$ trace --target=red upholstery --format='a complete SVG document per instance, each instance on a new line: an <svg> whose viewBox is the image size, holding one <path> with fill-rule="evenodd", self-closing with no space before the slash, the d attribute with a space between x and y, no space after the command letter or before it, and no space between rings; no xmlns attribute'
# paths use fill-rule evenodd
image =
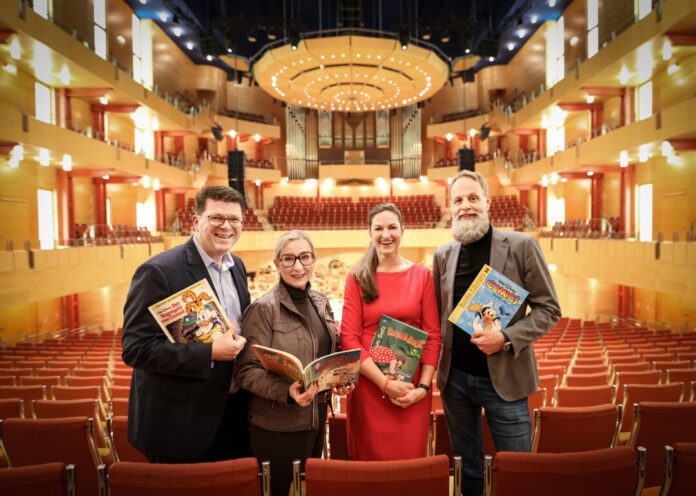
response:
<svg viewBox="0 0 696 496"><path fill-rule="evenodd" d="M683 387L682 383L673 383L669 384L645 385L629 384L625 386L624 409L624 415L621 432L627 432L632 430L634 420L633 415L633 405L644 401L657 402L676 402L680 401Z"/></svg>
<svg viewBox="0 0 696 496"><path fill-rule="evenodd" d="M585 451L612 447L618 427L618 409L617 405L604 405L585 407L546 407L538 409L535 413L535 442L534 451L542 453L553 453Z"/></svg>
<svg viewBox="0 0 696 496"><path fill-rule="evenodd" d="M571 407L576 407L600 405L612 403L614 387L606 384L606 386L567 387L559 387L555 389L556 406Z"/></svg>
<svg viewBox="0 0 696 496"><path fill-rule="evenodd" d="M31 400L46 399L46 390L45 386L37 385L32 386L0 386L0 399L15 398L20 398L24 400L25 407L31 405Z"/></svg>
<svg viewBox="0 0 696 496"><path fill-rule="evenodd" d="M434 412L435 418L435 442L434 455L447 455L451 463L453 460L453 455L452 451L445 419L444 410L437 410Z"/></svg>
<svg viewBox="0 0 696 496"><path fill-rule="evenodd" d="M683 382L685 385L691 382L696 381L696 368L684 369L671 369L667 368L665 381L666 383Z"/></svg>
<svg viewBox="0 0 696 496"><path fill-rule="evenodd" d="M109 401L110 408L110 412L112 416L126 416L127 418L128 412L128 404L129 400L126 398L114 398Z"/></svg>
<svg viewBox="0 0 696 496"><path fill-rule="evenodd" d="M566 385L572 387L595 386L602 386L608 384L608 376L606 371L596 373L570 373L565 376Z"/></svg>
<svg viewBox="0 0 696 496"><path fill-rule="evenodd" d="M624 397L624 388L626 384L659 384L661 377L661 371L655 370L646 371L622 372L617 373L615 381L616 388L616 396L614 402L618 405L622 405Z"/></svg>
<svg viewBox="0 0 696 496"><path fill-rule="evenodd" d="M449 494L449 461L446 455L437 455L432 457L393 461L373 461L369 462L357 461L325 460L311 458L307 460L305 470L306 496L353 496L357 494L361 496L395 494L401 496L433 494Z"/></svg>
<svg viewBox="0 0 696 496"><path fill-rule="evenodd" d="M492 496L543 496L547 495L580 496L609 496L633 494L638 475L636 457L633 450L627 447L614 448L573 453L529 453L499 452L493 460L492 483Z"/></svg>
<svg viewBox="0 0 696 496"><path fill-rule="evenodd" d="M54 462L73 464L77 467L77 494L95 494L97 490L97 465L101 463L99 456L94 450L93 440L90 433L90 420L86 417L70 417L55 419L22 419L10 418L2 422L2 439L13 467L23 466Z"/></svg>
<svg viewBox="0 0 696 496"><path fill-rule="evenodd" d="M664 446L680 442L696 442L696 403L692 402L683 403L675 402L641 402L638 406L638 416L636 426L636 430L631 434L630 447L643 446L646 450L646 487L658 486L663 478Z"/></svg>
<svg viewBox="0 0 696 496"><path fill-rule="evenodd" d="M346 460L350 460L351 458L348 453L347 432L346 421L347 423L347 418L346 414L336 414L334 415L329 415L328 418L330 458L333 459Z"/></svg>
<svg viewBox="0 0 696 496"><path fill-rule="evenodd" d="M667 488L663 483L663 492L659 494L668 494L671 496L692 496L694 491L694 474L696 474L696 443L680 443L674 443L671 462L672 474L671 480L666 481L668 484Z"/></svg>
<svg viewBox="0 0 696 496"><path fill-rule="evenodd" d="M0 419L4 419L12 417L22 417L24 408L23 407L23 400L19 398L8 398L4 399L0 399Z"/></svg>
<svg viewBox="0 0 696 496"><path fill-rule="evenodd" d="M138 462L148 463L148 461L144 454L131 445L127 436L127 417L123 416L117 416L107 420L107 424L110 436L119 461Z"/></svg>
<svg viewBox="0 0 696 496"><path fill-rule="evenodd" d="M191 464L157 464L130 462L116 462L108 468L110 496L187 496L194 494L209 496L228 496L236 494L253 496L261 494L261 486L258 477L259 467L256 458L240 458L242 459L215 462Z"/></svg>
<svg viewBox="0 0 696 496"><path fill-rule="evenodd" d="M4 496L25 496L29 495L54 496L68 496L68 485L66 468L66 464L58 462L11 468L0 469L0 493Z"/></svg>

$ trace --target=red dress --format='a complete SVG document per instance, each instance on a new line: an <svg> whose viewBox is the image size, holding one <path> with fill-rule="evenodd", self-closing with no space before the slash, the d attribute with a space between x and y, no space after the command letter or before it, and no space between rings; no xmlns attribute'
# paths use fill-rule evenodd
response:
<svg viewBox="0 0 696 496"><path fill-rule="evenodd" d="M376 278L380 293L378 299L367 305L362 300L362 290L351 274L347 277L345 289L343 314L341 325L341 349L349 349L362 348L361 360L367 359L380 317L385 314L428 332L429 336L414 377L414 385L420 381L421 363L437 366L441 344L438 309L430 270L423 266L414 264L405 271L390 273L377 271ZM405 409L394 405L387 398L383 398L379 387L363 376L347 399L348 451L354 460L393 460L426 457L431 405L431 392L422 400Z"/></svg>

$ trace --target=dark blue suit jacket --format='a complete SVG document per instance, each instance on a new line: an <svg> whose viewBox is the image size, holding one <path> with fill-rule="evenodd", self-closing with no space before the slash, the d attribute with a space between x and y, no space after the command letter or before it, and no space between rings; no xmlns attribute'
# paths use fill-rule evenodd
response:
<svg viewBox="0 0 696 496"><path fill-rule="evenodd" d="M128 439L132 445L147 455L187 459L202 456L211 444L222 421L231 380L234 362L218 361L211 367L212 344L187 344L170 342L148 310L149 306L204 278L214 287L207 270L191 238L185 243L155 256L140 266L134 274L124 309L123 346L123 361L134 368L131 386L129 404ZM234 264L231 272L239 296L242 312L250 304L244 263L233 254Z"/></svg>

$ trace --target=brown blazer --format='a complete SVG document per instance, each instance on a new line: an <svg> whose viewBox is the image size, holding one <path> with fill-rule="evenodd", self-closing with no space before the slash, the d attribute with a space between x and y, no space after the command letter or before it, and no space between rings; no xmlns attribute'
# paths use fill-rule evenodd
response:
<svg viewBox="0 0 696 496"><path fill-rule="evenodd" d="M487 357L492 383L499 396L507 401L517 400L535 392L538 386L538 378L532 343L548 331L560 320L561 312L552 280L543 255L536 239L526 234L493 228L492 234L490 263L491 267L522 286L530 292L524 305L520 308L504 331L511 341L515 353L502 350ZM453 298L454 280L461 242L452 241L435 250L433 262L433 276L436 295L441 317L442 348L437 373L437 387L444 391L449 375L452 359L453 332L465 332L454 327L447 319L454 306ZM527 316L527 305L532 309Z"/></svg>

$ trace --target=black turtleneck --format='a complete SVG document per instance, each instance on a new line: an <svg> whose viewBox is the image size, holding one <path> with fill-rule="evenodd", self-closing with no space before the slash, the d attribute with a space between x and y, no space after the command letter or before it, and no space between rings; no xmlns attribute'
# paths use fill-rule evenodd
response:
<svg viewBox="0 0 696 496"><path fill-rule="evenodd" d="M492 228L489 224L489 229L482 238L472 243L461 246L458 259L453 291L453 308L458 303L485 263L489 265L491 248ZM488 368L486 355L470 342L470 335L454 325L453 334L453 347L452 366L473 375L482 376L490 376Z"/></svg>
<svg viewBox="0 0 696 496"><path fill-rule="evenodd" d="M309 325L309 330L313 335L317 344L317 358L331 353L331 339L325 321L319 314L308 294L312 284L308 282L305 288L296 288L287 284L281 277L281 283L288 292L294 305L301 315L305 317Z"/></svg>

